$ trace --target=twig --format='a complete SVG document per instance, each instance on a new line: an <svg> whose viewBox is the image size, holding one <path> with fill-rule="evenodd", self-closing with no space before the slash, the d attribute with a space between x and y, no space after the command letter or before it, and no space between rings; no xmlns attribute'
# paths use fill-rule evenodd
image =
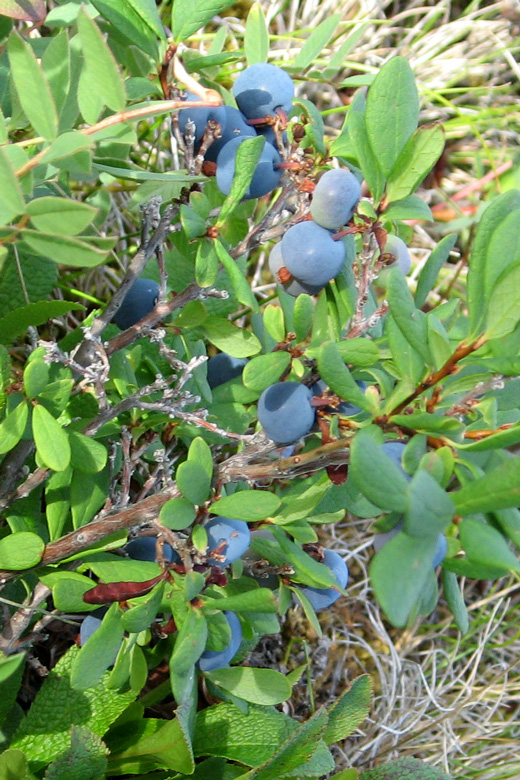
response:
<svg viewBox="0 0 520 780"><path fill-rule="evenodd" d="M19 638L27 628L32 620L34 611L50 594L51 590L41 582L36 584L33 592L26 599L23 606L13 614L11 618L4 627L2 634L0 636L0 650L7 655L11 654L15 649Z"/></svg>

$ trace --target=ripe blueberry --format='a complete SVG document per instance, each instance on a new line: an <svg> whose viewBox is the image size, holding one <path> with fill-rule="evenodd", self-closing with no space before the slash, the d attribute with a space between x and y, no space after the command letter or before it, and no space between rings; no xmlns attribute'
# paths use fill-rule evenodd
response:
<svg viewBox="0 0 520 780"><path fill-rule="evenodd" d="M282 161L278 152L270 143L265 143L255 171L248 188L243 196L245 200L260 197L270 192L278 186L282 173L274 167ZM238 148L246 139L245 137L237 137L227 142L221 149L217 158L217 164L216 179L219 190L226 195L230 192L235 172L236 155Z"/></svg>
<svg viewBox="0 0 520 780"><path fill-rule="evenodd" d="M159 286L155 281L145 278L138 278L129 289L113 319L115 323L121 330L125 330L138 322L153 310L157 301L159 292Z"/></svg>
<svg viewBox="0 0 520 780"><path fill-rule="evenodd" d="M210 388L214 388L241 375L245 366L248 362L247 358L236 358L231 356L226 353L219 353L207 361L207 380Z"/></svg>
<svg viewBox="0 0 520 780"><path fill-rule="evenodd" d="M305 221L296 224L289 228L284 235L281 242L281 248L285 266L300 284L318 287L323 287L339 273L345 261L345 245L340 241L334 241L330 232L313 221Z"/></svg>
<svg viewBox="0 0 520 780"><path fill-rule="evenodd" d="M246 522L239 520L218 516L211 519L205 526L208 537L208 562L214 565L224 567L236 560L245 553L250 544L250 531Z"/></svg>
<svg viewBox="0 0 520 780"><path fill-rule="evenodd" d="M228 666L230 662L236 654L240 646L242 639L242 633L240 621L235 613L227 610L224 614L231 630L231 639L229 644L223 651L215 651L207 650L202 653L197 663L199 669L203 672L210 672Z"/></svg>
<svg viewBox="0 0 520 780"><path fill-rule="evenodd" d="M316 223L325 228L332 230L340 228L350 220L354 209L361 196L361 187L357 178L347 169L331 169L324 173L318 182L314 191L310 211L312 216Z"/></svg>
<svg viewBox="0 0 520 780"><path fill-rule="evenodd" d="M311 429L315 420L315 411L310 403L312 396L311 389L298 382L278 382L265 389L258 400L258 419L268 437L279 444L291 444L307 434Z"/></svg>
<svg viewBox="0 0 520 780"><path fill-rule="evenodd" d="M305 586L300 589L309 600L315 611L326 609L334 603L341 595L338 591L332 588L317 588L309 586ZM349 576L348 568L342 557L338 553L326 549L322 563L328 567L334 575L339 586L345 588L348 582Z"/></svg>
<svg viewBox="0 0 520 780"><path fill-rule="evenodd" d="M258 119L268 116L274 116L278 107L287 113L291 110L294 93L294 86L291 78L286 72L274 65L263 63L256 63L247 68L239 74L233 86L233 92L239 108L249 119Z"/></svg>

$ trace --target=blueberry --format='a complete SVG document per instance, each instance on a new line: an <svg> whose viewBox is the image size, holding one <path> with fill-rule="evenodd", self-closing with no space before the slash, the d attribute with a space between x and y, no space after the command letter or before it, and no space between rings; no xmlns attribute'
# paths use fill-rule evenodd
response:
<svg viewBox="0 0 520 780"><path fill-rule="evenodd" d="M231 629L231 639L229 644L223 651L214 651L208 650L204 651L197 662L199 669L203 672L210 672L228 666L230 662L236 654L240 646L242 639L242 632L240 622L236 614L230 611L223 612Z"/></svg>
<svg viewBox="0 0 520 780"><path fill-rule="evenodd" d="M382 448L385 453L399 468L406 479L410 481L412 477L405 471L402 465L402 458L406 444L406 443L389 441L383 444Z"/></svg>
<svg viewBox="0 0 520 780"><path fill-rule="evenodd" d="M186 124L190 119L195 125L194 133L196 142L200 142L205 132L208 121L212 120L216 121L220 124L222 133L225 130L226 114L224 106L211 107L207 106L198 108L194 107L181 109L178 113L179 130L184 134L186 129ZM192 101L201 101L201 98L193 93L187 92L186 99Z"/></svg>
<svg viewBox="0 0 520 780"><path fill-rule="evenodd" d="M334 241L329 231L312 221L305 221L296 224L289 228L284 235L281 242L281 248L285 266L300 284L323 287L339 273L345 261L345 245L340 241Z"/></svg>
<svg viewBox="0 0 520 780"><path fill-rule="evenodd" d="M225 130L222 131L221 137L215 140L208 148L204 156L207 161L216 162L218 154L224 145L229 141L238 137L254 137L256 133L255 129L246 123L246 119L242 113L236 108L229 106L224 106L225 118Z"/></svg>
<svg viewBox="0 0 520 780"><path fill-rule="evenodd" d="M250 544L250 531L246 522L239 520L218 516L213 518L204 526L208 536L208 552L213 552L218 549L218 558L208 557L208 562L212 564L224 567L237 559L246 552Z"/></svg>
<svg viewBox="0 0 520 780"><path fill-rule="evenodd" d="M407 246L404 241L397 236L388 233L385 247L384 245L383 253L392 255L395 259L390 265L397 264L404 275L408 274L411 269L411 257Z"/></svg>
<svg viewBox="0 0 520 780"><path fill-rule="evenodd" d="M318 588L305 586L300 589L309 600L315 611L326 609L334 603L341 595L338 591L332 588ZM349 576L348 568L342 557L338 553L326 549L322 563L328 567L334 575L339 586L345 588L348 582Z"/></svg>
<svg viewBox="0 0 520 780"><path fill-rule="evenodd" d="M145 278L138 278L129 289L113 319L115 323L121 330L125 330L138 322L153 310L157 301L159 293L159 286L155 281Z"/></svg>
<svg viewBox="0 0 520 780"><path fill-rule="evenodd" d="M145 561L156 562L156 541L155 537L141 537L128 542L124 549L131 559ZM169 544L165 544L163 550L166 561L179 560L178 556Z"/></svg>
<svg viewBox="0 0 520 780"><path fill-rule="evenodd" d="M311 429L315 420L315 410L311 405L312 393L309 387L297 382L280 382L272 385L262 392L258 402L258 419L268 437L278 444L291 444L307 434Z"/></svg>
<svg viewBox="0 0 520 780"><path fill-rule="evenodd" d="M207 361L207 380L210 388L214 388L241 375L245 366L248 361L246 358L236 358L231 356L226 353L219 353Z"/></svg>
<svg viewBox="0 0 520 780"><path fill-rule="evenodd" d="M440 534L439 536L435 554L434 559L432 564L433 568L435 568L440 565L446 556L447 552L448 545L446 536L444 534Z"/></svg>
<svg viewBox="0 0 520 780"><path fill-rule="evenodd" d="M286 72L274 65L263 63L256 63L247 68L239 74L233 86L233 92L239 108L249 119L257 119L275 115L277 109L280 108L287 113L291 111L294 94L294 86L291 78Z"/></svg>
<svg viewBox="0 0 520 780"><path fill-rule="evenodd" d="M310 211L312 216L316 223L325 228L332 230L340 228L350 220L354 209L361 196L361 187L357 178L347 169L333 169L324 173L318 182L314 191Z"/></svg>
<svg viewBox="0 0 520 780"><path fill-rule="evenodd" d="M80 627L79 642L81 648L92 635L101 625L103 617L107 611L108 607L102 607L94 611L87 615L83 620Z"/></svg>
<svg viewBox="0 0 520 780"><path fill-rule="evenodd" d="M266 142L249 186L244 195L245 200L260 197L270 192L278 186L281 178L281 172L274 167L281 162L280 155L271 144ZM238 148L246 139L245 137L238 137L227 142L221 149L217 158L217 166L216 179L219 190L226 195L230 192L235 171L235 161Z"/></svg>
<svg viewBox="0 0 520 780"><path fill-rule="evenodd" d="M317 295L324 286L318 286L304 285L292 277L286 282L282 283L278 276L278 272L284 265L280 241L272 249L269 256L269 267L276 280L288 294L294 297L304 293L311 295Z"/></svg>

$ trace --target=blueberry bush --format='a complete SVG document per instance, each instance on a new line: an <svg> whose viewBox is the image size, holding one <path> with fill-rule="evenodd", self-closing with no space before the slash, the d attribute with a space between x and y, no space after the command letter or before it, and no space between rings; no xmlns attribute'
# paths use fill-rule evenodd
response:
<svg viewBox="0 0 520 780"><path fill-rule="evenodd" d="M350 581L345 558L326 548L324 527L348 516L366 521L367 540L377 534L370 574L374 594L390 625L403 628L434 611L441 590L460 632L469 630L459 579L495 580L520 570L515 547L520 543L519 445L520 192L512 189L493 199L474 225L466 287L435 293L459 236L446 234L411 279L413 225L433 220L419 187L444 150L444 132L439 123L420 123L420 95L412 69L404 57L392 56L378 72L357 76L344 121L333 136L325 132L322 113L305 95L306 74L319 81L318 57L340 23L338 14L318 24L294 58L274 62L261 5L249 8L242 49L228 44L226 27L212 28L212 21L229 3L209 0L157 4L151 0L92 0L88 3L0 3L0 600L3 608L0 641L0 777L88 780L116 776L171 780L194 778L381 780L448 777L419 759L402 758L365 771L336 769L331 746L349 736L370 712L371 680L363 674L328 709L321 707L302 723L281 707L304 671L254 667L247 659L264 635L276 635L288 610L299 609L318 634L317 613L340 601ZM44 627L59 616L65 636L55 649L53 666L30 703L18 697Z"/></svg>

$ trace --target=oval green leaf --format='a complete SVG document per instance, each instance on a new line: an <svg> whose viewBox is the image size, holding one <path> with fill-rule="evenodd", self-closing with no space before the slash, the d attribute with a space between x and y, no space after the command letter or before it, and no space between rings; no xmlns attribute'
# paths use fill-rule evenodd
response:
<svg viewBox="0 0 520 780"><path fill-rule="evenodd" d="M42 405L38 405L33 408L32 421L32 429L36 447L39 457L47 467L57 472L62 471L69 466L71 459L71 449L68 436L56 419Z"/></svg>

